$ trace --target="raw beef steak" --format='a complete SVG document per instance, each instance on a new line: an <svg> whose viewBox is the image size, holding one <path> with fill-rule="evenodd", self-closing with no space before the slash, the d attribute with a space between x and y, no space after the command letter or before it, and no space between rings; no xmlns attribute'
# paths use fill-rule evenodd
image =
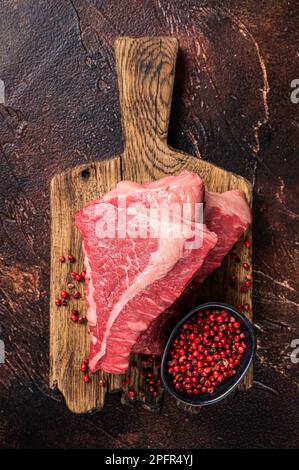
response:
<svg viewBox="0 0 299 470"><path fill-rule="evenodd" d="M171 176L141 185L130 182L121 182L116 189L90 204L76 215L76 225L82 234L86 273L86 287L85 292L91 341L89 364L92 372L101 369L110 373L124 373L128 367L130 353L141 332L145 331L157 317L174 303L203 264L207 255L217 243L217 236L197 221L197 204L203 201L204 186L197 174L183 171L178 177ZM185 213L181 210L186 203L192 204L192 210ZM166 224L165 209L169 209L170 214ZM125 232L123 222L126 217Z"/></svg>
<svg viewBox="0 0 299 470"><path fill-rule="evenodd" d="M198 274L189 284L182 295L174 305L153 321L148 329L142 333L133 348L133 352L148 354L162 354L168 336L171 330L178 318L186 313L197 305L200 297L200 287L206 279L215 269L219 268L223 260L235 244L248 228L251 222L251 211L247 203L243 192L239 190L235 190L222 193L217 193L207 192L205 198L204 221L209 230L217 234L218 240L215 247L206 258Z"/></svg>

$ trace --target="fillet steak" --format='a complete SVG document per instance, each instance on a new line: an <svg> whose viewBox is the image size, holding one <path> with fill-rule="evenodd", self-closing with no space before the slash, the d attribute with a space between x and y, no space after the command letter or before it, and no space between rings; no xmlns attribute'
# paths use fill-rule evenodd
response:
<svg viewBox="0 0 299 470"><path fill-rule="evenodd" d="M204 221L209 230L217 234L218 240L214 249L209 253L195 278L191 281L178 301L169 309L152 322L149 328L141 334L133 348L133 352L148 354L161 355L170 332L178 318L186 313L198 304L201 290L200 287L206 279L215 269L219 268L223 260L235 244L248 228L251 222L251 212L246 200L243 192L239 190L236 190L223 193L217 193L207 192L205 198Z"/></svg>
<svg viewBox="0 0 299 470"><path fill-rule="evenodd" d="M128 369L129 355L141 332L145 331L157 317L174 303L203 264L207 255L217 243L217 236L198 222L197 204L203 202L204 186L199 176L190 172L184 171L178 176L171 176L141 185L130 182L120 182L117 188L98 200L92 202L76 215L76 224L82 235L86 274L85 294L91 342L89 361L90 370L94 372L99 369L112 373L123 373ZM184 213L184 207L188 202L188 210ZM168 210L168 219L163 216Z"/></svg>

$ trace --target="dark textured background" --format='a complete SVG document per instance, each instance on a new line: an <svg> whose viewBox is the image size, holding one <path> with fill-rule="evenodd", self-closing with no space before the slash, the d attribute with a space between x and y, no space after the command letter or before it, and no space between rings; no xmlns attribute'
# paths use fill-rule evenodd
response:
<svg viewBox="0 0 299 470"><path fill-rule="evenodd" d="M291 81L299 77L299 6L296 0L175 1L157 0L104 1L96 0L2 0L0 7L0 77L6 84L6 104L0 106L0 336L6 342L6 363L0 367L0 447L90 447L110 448L135 447L196 448L297 447L299 438L299 366L290 362L290 342L299 335L299 264L298 183L299 105L290 103ZM122 147L113 44L116 35L158 35L173 35L179 38L181 47L178 63L169 141L171 145L205 159L246 176L254 183L255 319L259 342L255 373L255 386L250 392L191 416L177 409L175 402L167 395L161 415L154 415L140 408L133 410L120 404L118 396L110 396L103 411L94 415L76 416L67 410L60 396L51 394L48 386L49 192L49 183L54 174L71 166L119 153Z"/></svg>

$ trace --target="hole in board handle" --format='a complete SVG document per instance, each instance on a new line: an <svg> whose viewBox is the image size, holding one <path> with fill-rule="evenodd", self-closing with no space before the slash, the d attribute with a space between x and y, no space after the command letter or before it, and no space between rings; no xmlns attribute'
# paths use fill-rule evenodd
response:
<svg viewBox="0 0 299 470"><path fill-rule="evenodd" d="M82 180L83 179L89 179L91 174L90 175L90 170L87 168L88 169L84 169L81 173Z"/></svg>

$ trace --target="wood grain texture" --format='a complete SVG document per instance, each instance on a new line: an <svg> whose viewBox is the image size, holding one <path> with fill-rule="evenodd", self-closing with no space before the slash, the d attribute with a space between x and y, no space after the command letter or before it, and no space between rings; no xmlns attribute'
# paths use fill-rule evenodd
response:
<svg viewBox="0 0 299 470"><path fill-rule="evenodd" d="M99 379L104 377L103 373L97 373L97 379L87 385L82 382L82 374L80 370L80 365L87 356L89 348L89 338L88 331L85 325L79 325L70 321L71 309L78 309L84 318L86 314L83 298L76 300L71 298L67 307L62 306L57 307L55 303L61 289L65 289L68 283L72 282L71 271L81 272L83 268L83 255L81 247L82 241L79 232L75 229L74 222L75 214L87 204L116 186L120 178L120 159L116 157L114 159L88 165L82 165L54 177L51 183L51 290L50 313L50 387L59 389L62 393L70 410L83 413L101 407L105 397L104 388L99 386ZM61 263L58 258L62 254L75 254L76 263ZM77 287L84 298L83 285L78 283Z"/></svg>
<svg viewBox="0 0 299 470"><path fill-rule="evenodd" d="M83 268L81 238L74 226L74 217L77 211L84 207L87 203L112 189L120 179L142 182L151 179L157 179L170 174L176 174L183 169L195 171L202 177L208 190L221 192L238 188L244 191L250 206L252 202L251 184L243 178L228 172L201 160L176 151L168 146L167 139L178 42L176 38L118 38L115 45L120 94L120 104L125 145L123 154L110 160L84 167L79 166L53 178L51 186L52 247L51 256L51 321L50 328L51 386L59 389L63 394L70 410L80 413L102 408L105 400L105 393L117 390L123 390L123 402L130 402L127 395L128 389L136 391L136 400L141 401L145 407L156 410L159 406L162 395L162 387L156 400L149 392L149 387L142 373L143 369L141 356L133 355L128 373L124 376L105 374L105 384L101 386L98 381L104 377L103 373L97 373L89 385L82 383L82 375L79 369L81 361L88 355L89 341L86 327L74 325L69 319L75 301L70 302L68 307L56 307L55 301L62 287L71 281L70 273L73 265L58 262L58 257L63 253L71 253L76 257L79 273ZM203 288L205 300L224 301L235 306L246 302L252 305L251 293L243 294L230 286L229 279L233 273L241 283L245 274L242 265L237 267L227 261L218 274L218 282L208 288ZM235 247L240 259L244 259L244 245L240 243ZM243 388L248 389L252 384L252 372L244 380ZM85 302L81 299L75 303L80 305L80 311L85 316ZM251 255L247 249L246 256L251 266ZM156 376L159 370L153 370Z"/></svg>
<svg viewBox="0 0 299 470"><path fill-rule="evenodd" d="M160 37L148 38L117 38L115 49L120 99L122 125L124 140L124 151L122 157L122 164L123 178L142 182L149 179L156 179L167 174L175 174L182 166L184 160L178 159L170 154L167 143L169 120L172 98L178 42L176 38L166 37Z"/></svg>

